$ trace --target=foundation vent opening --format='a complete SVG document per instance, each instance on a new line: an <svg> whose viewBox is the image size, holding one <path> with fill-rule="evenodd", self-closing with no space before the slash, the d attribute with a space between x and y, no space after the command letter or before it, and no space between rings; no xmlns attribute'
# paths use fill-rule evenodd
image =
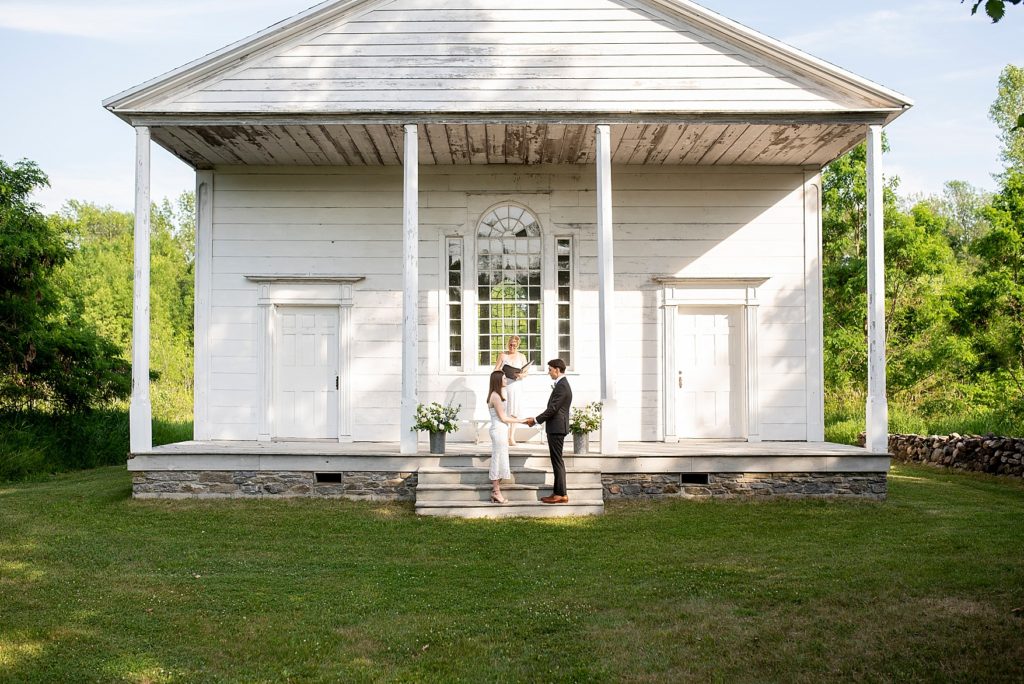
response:
<svg viewBox="0 0 1024 684"><path fill-rule="evenodd" d="M315 473L315 483L341 483L342 477L340 472L328 473Z"/></svg>
<svg viewBox="0 0 1024 684"><path fill-rule="evenodd" d="M710 475L706 473L680 473L680 484L702 485L706 485L710 484Z"/></svg>

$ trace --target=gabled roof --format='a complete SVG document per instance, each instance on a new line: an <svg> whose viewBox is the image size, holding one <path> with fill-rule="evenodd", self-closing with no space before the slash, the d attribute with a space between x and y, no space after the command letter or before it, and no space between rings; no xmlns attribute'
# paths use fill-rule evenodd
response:
<svg viewBox="0 0 1024 684"><path fill-rule="evenodd" d="M128 121L149 115L190 115L196 119L227 114L265 117L375 114L421 114L440 121L455 115L501 115L625 117L696 115L781 116L803 114L846 116L859 112L875 121L889 121L912 104L908 98L756 32L686 0L329 0L260 33L106 100L104 106Z"/></svg>

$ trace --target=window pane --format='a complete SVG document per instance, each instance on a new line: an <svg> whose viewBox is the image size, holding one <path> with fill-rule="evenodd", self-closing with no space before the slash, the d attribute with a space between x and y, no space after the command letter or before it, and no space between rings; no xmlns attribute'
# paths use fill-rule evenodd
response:
<svg viewBox="0 0 1024 684"><path fill-rule="evenodd" d="M448 288L447 292L449 307L449 363L454 366L461 366L462 336L461 307L463 282L461 266L463 255L463 243L462 238L453 237L446 240L448 259Z"/></svg>
<svg viewBox="0 0 1024 684"><path fill-rule="evenodd" d="M492 364L495 356L506 349L508 337L515 334L521 335L520 351L530 358L540 355L540 314L542 267L542 248L540 225L528 209L507 202L495 208L482 218L478 227L477 262L479 266L477 278L478 298L477 305L479 354L481 365Z"/></svg>
<svg viewBox="0 0 1024 684"><path fill-rule="evenodd" d="M572 325L571 314L571 297L573 277L572 270L572 240L568 238L558 238L556 242L556 277L558 308L558 347L560 356L566 363L570 366Z"/></svg>

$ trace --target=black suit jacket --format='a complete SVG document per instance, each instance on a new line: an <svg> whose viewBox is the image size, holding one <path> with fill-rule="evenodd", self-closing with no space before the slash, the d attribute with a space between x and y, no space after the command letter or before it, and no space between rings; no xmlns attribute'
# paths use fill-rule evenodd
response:
<svg viewBox="0 0 1024 684"><path fill-rule="evenodd" d="M568 434L569 430L570 410L572 399L572 391L567 379L563 376L556 384L550 395L546 410L536 417L536 423L545 425L547 434Z"/></svg>

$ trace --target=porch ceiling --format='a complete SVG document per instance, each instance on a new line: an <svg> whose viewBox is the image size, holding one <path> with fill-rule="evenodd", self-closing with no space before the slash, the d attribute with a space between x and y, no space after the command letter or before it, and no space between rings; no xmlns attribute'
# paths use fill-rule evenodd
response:
<svg viewBox="0 0 1024 684"><path fill-rule="evenodd" d="M661 123L619 123L611 126L612 162L618 164L676 165L800 165L823 166L864 139L864 122L748 123ZM369 123L320 124L303 122L292 125L255 123L248 124L153 125L152 136L157 143L198 170L224 165L342 166L401 165L403 156L403 128L397 124ZM434 165L499 164L592 164L595 159L594 125L578 123L429 123L420 125L419 148L420 164Z"/></svg>

